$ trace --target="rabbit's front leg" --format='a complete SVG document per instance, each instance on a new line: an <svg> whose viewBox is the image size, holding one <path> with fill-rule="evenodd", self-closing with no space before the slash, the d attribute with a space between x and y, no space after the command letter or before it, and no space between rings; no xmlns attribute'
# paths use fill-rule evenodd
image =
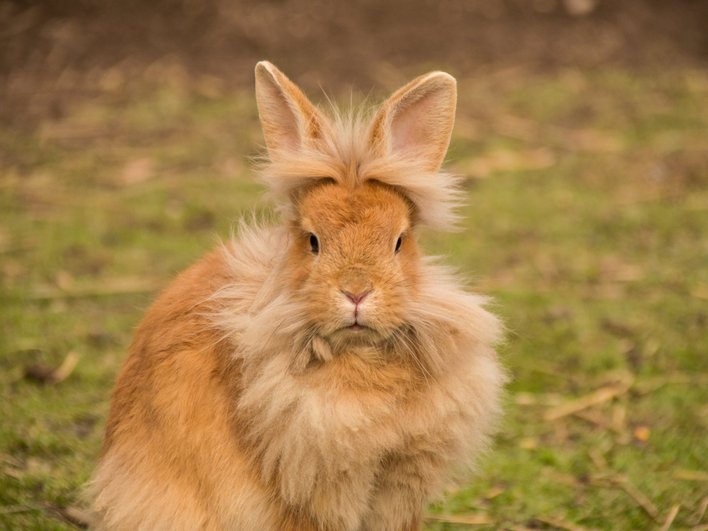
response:
<svg viewBox="0 0 708 531"><path fill-rule="evenodd" d="M437 456L427 453L417 453L413 455L388 455L383 464L383 467L376 480L376 486L370 504L370 509L361 527L361 531L416 531L421 529L423 507L428 501L432 484L437 484L438 477L443 464Z"/></svg>

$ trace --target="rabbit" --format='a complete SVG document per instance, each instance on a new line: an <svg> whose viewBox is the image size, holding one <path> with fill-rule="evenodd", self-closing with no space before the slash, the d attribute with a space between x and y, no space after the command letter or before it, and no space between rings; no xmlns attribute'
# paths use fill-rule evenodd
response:
<svg viewBox="0 0 708 531"><path fill-rule="evenodd" d="M494 350L503 335L502 323L486 307L486 298L468 292L452 270L421 253L415 238L420 227L450 229L458 223L455 211L461 199L458 178L440 170L451 137L457 100L455 78L441 71L421 75L392 94L375 112L322 112L275 66L264 60L255 67L255 95L267 153L259 172L276 205L278 224L242 223L235 239L222 244L184 272L158 297L135 332L128 357L115 383L101 458L89 484L96 529L202 530L393 531L421 529L425 504L440 494L460 468L472 463L487 447L499 418L506 374Z"/></svg>

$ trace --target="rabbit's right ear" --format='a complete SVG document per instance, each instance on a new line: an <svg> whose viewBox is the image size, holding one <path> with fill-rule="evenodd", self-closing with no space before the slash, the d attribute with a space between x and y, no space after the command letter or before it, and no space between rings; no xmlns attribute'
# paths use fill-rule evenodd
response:
<svg viewBox="0 0 708 531"><path fill-rule="evenodd" d="M374 117L369 134L370 144L382 155L397 155L420 163L425 170L435 172L439 170L445 156L449 144L454 122L457 92L455 79L447 73L436 71L420 76L398 90L386 100Z"/></svg>
<svg viewBox="0 0 708 531"><path fill-rule="evenodd" d="M268 61L261 61L255 67L255 88L257 105L265 141L268 150L271 157L278 152L289 151L296 151L309 141L319 139L323 133L324 121L320 113L295 84L288 79L284 74Z"/></svg>

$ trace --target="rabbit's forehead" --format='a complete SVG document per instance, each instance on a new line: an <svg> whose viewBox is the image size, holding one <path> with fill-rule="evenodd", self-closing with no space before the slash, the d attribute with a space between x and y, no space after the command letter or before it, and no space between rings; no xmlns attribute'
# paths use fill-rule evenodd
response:
<svg viewBox="0 0 708 531"><path fill-rule="evenodd" d="M351 189L332 184L317 187L308 193L302 200L300 210L303 228L309 231L337 231L347 227L360 226L387 232L405 231L408 227L412 208L402 195L394 190L382 185L368 184Z"/></svg>

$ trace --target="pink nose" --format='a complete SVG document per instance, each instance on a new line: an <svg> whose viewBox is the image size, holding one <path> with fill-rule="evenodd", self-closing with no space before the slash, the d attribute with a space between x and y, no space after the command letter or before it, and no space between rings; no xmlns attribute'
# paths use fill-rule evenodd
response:
<svg viewBox="0 0 708 531"><path fill-rule="evenodd" d="M371 291L372 290L368 290L355 294L345 290L341 290L344 295L356 305L357 305L366 298Z"/></svg>

